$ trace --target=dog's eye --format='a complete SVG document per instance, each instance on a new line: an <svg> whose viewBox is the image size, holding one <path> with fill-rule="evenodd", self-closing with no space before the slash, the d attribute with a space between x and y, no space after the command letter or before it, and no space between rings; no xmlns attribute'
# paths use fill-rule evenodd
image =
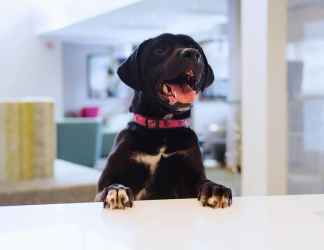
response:
<svg viewBox="0 0 324 250"><path fill-rule="evenodd" d="M167 51L167 49L165 48L158 48L154 50L154 53L157 55L165 55Z"/></svg>

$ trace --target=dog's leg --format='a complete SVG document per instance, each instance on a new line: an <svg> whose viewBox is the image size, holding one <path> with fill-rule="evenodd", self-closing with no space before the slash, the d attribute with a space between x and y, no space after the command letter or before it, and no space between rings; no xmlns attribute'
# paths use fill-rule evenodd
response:
<svg viewBox="0 0 324 250"><path fill-rule="evenodd" d="M200 186L200 188L198 194L198 199L201 203L204 206L208 206L214 208L225 208L231 206L232 202L232 194L231 189L230 189L226 187L212 182L213 181L205 180Z"/></svg>
<svg viewBox="0 0 324 250"><path fill-rule="evenodd" d="M206 178L205 169L202 158L198 142L198 138L194 132L192 132L190 137L187 138L187 144L191 145L190 154L186 155L183 160L184 165L196 173L191 176L197 176L194 187L195 187L195 194L199 202L204 206L208 206L214 208L225 208L231 206L232 202L232 194L231 189L219 184L214 183Z"/></svg>
<svg viewBox="0 0 324 250"><path fill-rule="evenodd" d="M94 200L98 202L103 202L103 206L112 209L122 209L133 206L134 196L134 191L142 189L146 179L149 175L149 171L142 165L137 164L131 159L133 143L131 142L135 141L133 137L134 136L127 128L119 133L115 140L113 148L107 160L106 166L102 173L98 182L98 192Z"/></svg>
<svg viewBox="0 0 324 250"><path fill-rule="evenodd" d="M131 207L133 206L134 196L132 190L128 187L126 187L120 184L113 184L105 188L99 193L97 195L95 200L98 201L103 202L103 204L104 208L117 209L124 209L127 207Z"/></svg>

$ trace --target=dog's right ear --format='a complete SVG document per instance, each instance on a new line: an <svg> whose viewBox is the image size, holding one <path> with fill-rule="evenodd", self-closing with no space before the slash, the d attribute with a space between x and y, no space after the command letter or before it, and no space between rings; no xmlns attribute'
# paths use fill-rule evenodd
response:
<svg viewBox="0 0 324 250"><path fill-rule="evenodd" d="M141 58L144 46L149 41L147 40L146 40L137 47L133 52L119 67L117 71L117 73L121 80L130 87L138 91L142 89L142 83L143 85L142 79Z"/></svg>

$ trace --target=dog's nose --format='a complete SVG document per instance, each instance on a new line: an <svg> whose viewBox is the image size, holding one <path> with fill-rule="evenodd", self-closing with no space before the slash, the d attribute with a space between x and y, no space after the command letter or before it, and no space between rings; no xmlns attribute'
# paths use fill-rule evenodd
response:
<svg viewBox="0 0 324 250"><path fill-rule="evenodd" d="M180 55L183 58L188 59L192 59L198 61L200 60L201 56L200 52L196 49L192 48L186 48L181 50Z"/></svg>

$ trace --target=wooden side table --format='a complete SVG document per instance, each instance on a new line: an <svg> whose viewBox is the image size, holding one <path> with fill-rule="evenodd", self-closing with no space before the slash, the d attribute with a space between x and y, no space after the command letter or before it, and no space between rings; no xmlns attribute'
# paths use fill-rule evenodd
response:
<svg viewBox="0 0 324 250"><path fill-rule="evenodd" d="M17 205L36 204L57 203L80 202L88 202L93 201L96 193L96 186L101 172L95 169L60 160L56 160L54 170L54 178L40 179L30 181L26 181L14 183L0 183L0 205Z"/></svg>

